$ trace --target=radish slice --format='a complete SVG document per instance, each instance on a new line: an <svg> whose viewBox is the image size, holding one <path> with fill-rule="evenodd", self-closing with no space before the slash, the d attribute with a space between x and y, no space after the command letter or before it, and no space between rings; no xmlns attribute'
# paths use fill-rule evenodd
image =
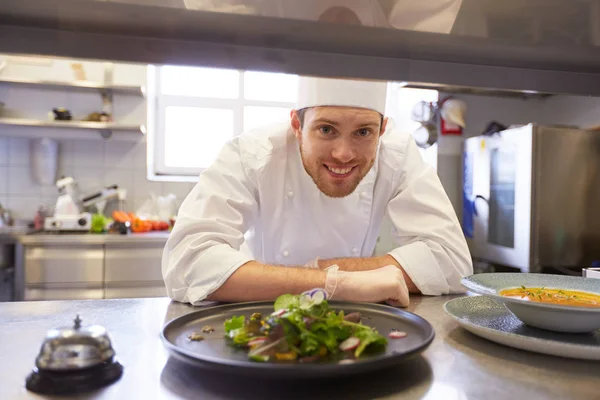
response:
<svg viewBox="0 0 600 400"><path fill-rule="evenodd" d="M343 359L345 360L341 360L337 363L342 365L347 364L351 364L355 362L354 360L348 359Z"/></svg>
<svg viewBox="0 0 600 400"><path fill-rule="evenodd" d="M287 309L281 309L272 313L271 316L278 317L280 317L284 315L287 311Z"/></svg>
<svg viewBox="0 0 600 400"><path fill-rule="evenodd" d="M249 352L249 356L251 357L259 355L262 355L268 351L273 349L281 343L285 338L286 337L282 337L282 338L276 341L269 344L258 347L254 349Z"/></svg>
<svg viewBox="0 0 600 400"><path fill-rule="evenodd" d="M254 339L253 339L248 342L248 346L252 347L254 346L263 344L267 339L267 337L259 337Z"/></svg>
<svg viewBox="0 0 600 400"><path fill-rule="evenodd" d="M350 337L342 342L339 346L339 348L343 351L348 351L356 349L359 345L361 340L356 337Z"/></svg>
<svg viewBox="0 0 600 400"><path fill-rule="evenodd" d="M392 331L387 335L392 339L398 339L403 338L407 336L407 333L402 331Z"/></svg>

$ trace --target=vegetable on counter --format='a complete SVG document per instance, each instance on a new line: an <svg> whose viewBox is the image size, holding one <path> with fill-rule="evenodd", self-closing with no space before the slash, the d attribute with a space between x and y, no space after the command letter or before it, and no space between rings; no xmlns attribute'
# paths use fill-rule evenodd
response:
<svg viewBox="0 0 600 400"><path fill-rule="evenodd" d="M91 232L96 233L103 233L108 230L108 228L112 222L110 219L101 214L94 214L92 215L91 226Z"/></svg>
<svg viewBox="0 0 600 400"><path fill-rule="evenodd" d="M127 213L123 211L114 210L112 214L114 221L119 222L133 222L136 218L134 214L132 213Z"/></svg>
<svg viewBox="0 0 600 400"><path fill-rule="evenodd" d="M152 221L142 220L138 218L137 218L132 222L131 227L132 232L137 233L149 232L153 230L153 225Z"/></svg>
<svg viewBox="0 0 600 400"><path fill-rule="evenodd" d="M248 350L248 358L253 361L262 362L297 362L302 363L325 362L338 362L358 359L369 353L376 353L384 350L388 340L373 328L360 323L360 313L353 313L345 315L343 311L337 312L329 307L326 291L319 289L315 289L298 296L287 294L279 297L274 303L274 312L267 316L255 313L250 316L234 316L224 322L225 334L233 346Z"/></svg>
<svg viewBox="0 0 600 400"><path fill-rule="evenodd" d="M125 223L129 223L131 227L131 231L135 233L141 233L155 231L165 231L170 229L170 225L167 221L150 220L142 219L138 217L133 213L129 213L122 211L113 211L112 215L115 222L124 224Z"/></svg>

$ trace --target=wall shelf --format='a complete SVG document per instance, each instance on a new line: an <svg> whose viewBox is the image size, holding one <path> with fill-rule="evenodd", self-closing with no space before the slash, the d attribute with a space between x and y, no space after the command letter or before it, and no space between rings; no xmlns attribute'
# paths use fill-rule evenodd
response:
<svg viewBox="0 0 600 400"><path fill-rule="evenodd" d="M0 118L0 127L4 126L21 127L48 128L68 129L75 130L73 129L90 130L100 132L103 138L107 138L111 137L113 132L128 132L146 134L146 129L144 125L125 124L100 122L80 121L60 121L38 120L18 118Z"/></svg>
<svg viewBox="0 0 600 400"><path fill-rule="evenodd" d="M16 85L38 87L42 87L54 89L81 90L88 90L111 91L112 93L136 95L137 96L145 96L145 87L141 86L125 85L106 85L90 81L74 81L70 82L62 81L38 80L22 78L6 78L0 77L0 85Z"/></svg>

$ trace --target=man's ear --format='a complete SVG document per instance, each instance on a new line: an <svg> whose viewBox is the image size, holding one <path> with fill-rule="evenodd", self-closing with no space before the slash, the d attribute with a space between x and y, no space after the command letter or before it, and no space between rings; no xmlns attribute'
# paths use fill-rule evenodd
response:
<svg viewBox="0 0 600 400"><path fill-rule="evenodd" d="M379 136L383 135L385 133L388 121L388 118L386 117L384 118L383 118Z"/></svg>
<svg viewBox="0 0 600 400"><path fill-rule="evenodd" d="M297 139L300 139L301 133L301 123L298 115L297 110L293 109L290 113L290 124L293 131Z"/></svg>

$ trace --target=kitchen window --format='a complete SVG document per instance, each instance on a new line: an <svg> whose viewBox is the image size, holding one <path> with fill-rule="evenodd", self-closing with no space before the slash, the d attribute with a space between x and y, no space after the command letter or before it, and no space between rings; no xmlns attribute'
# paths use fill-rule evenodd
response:
<svg viewBox="0 0 600 400"><path fill-rule="evenodd" d="M195 67L169 66L149 66L148 71L148 156L149 180L196 181L199 174L212 163L225 143L235 136L247 131L277 122L289 121L289 113L296 103L297 76L288 74ZM418 124L409 119L412 105L420 100L437 101L437 90L406 89L400 83L389 83L387 115L393 118L395 127L412 132ZM435 166L437 155L436 149L431 148L422 155Z"/></svg>
<svg viewBox="0 0 600 400"><path fill-rule="evenodd" d="M162 66L150 67L148 72L149 142L149 165L151 178L165 180L195 180L200 172L212 163L224 144L236 135L258 127L289 119L289 113L296 101L297 76L288 74L192 67Z"/></svg>

